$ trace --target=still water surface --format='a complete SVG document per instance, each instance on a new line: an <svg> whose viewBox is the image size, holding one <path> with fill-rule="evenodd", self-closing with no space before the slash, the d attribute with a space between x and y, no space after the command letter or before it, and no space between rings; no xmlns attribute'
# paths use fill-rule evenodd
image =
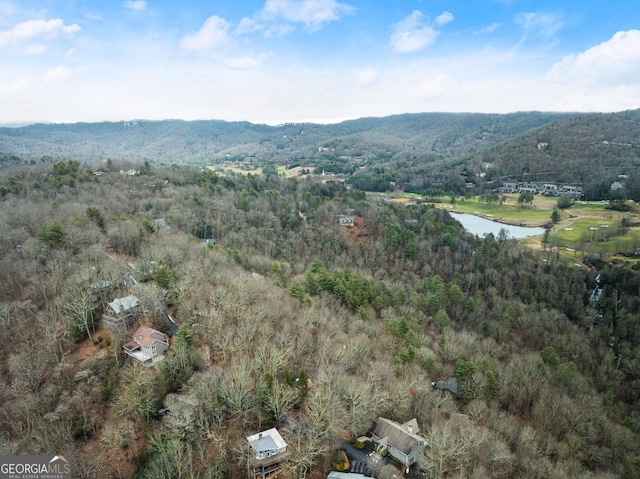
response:
<svg viewBox="0 0 640 479"><path fill-rule="evenodd" d="M514 239L526 238L538 235L544 234L545 229L540 227L526 227L507 225L473 215L464 213L456 213L450 212L450 215L460 222L467 231L477 236L483 237L491 232L496 238L501 230L505 230L508 238L516 238Z"/></svg>

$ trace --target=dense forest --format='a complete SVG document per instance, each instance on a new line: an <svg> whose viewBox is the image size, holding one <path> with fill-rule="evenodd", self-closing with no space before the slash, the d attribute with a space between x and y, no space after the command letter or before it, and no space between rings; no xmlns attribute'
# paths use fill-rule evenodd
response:
<svg viewBox="0 0 640 479"><path fill-rule="evenodd" d="M427 478L636 478L640 476L640 269L591 257L568 261L552 251L534 252L512 239L470 236L446 211L429 204L405 206L368 200L363 192L340 183L266 175L223 175L195 166L160 166L147 163L135 177L118 173L132 166L116 160L104 165L99 177L85 164L71 159L21 165L19 153L7 151L6 159L19 158L0 171L0 322L4 344L0 349L0 454L72 452L76 477L151 478L244 478L251 455L245 437L276 425L289 445L290 457L282 478L325 478L339 444L370 433L380 415L401 423L415 417L428 443L420 469ZM136 365L122 350L137 324L147 324L173 336L166 358L151 369ZM144 311L128 329L102 320L111 300L129 295L139 297ZM180 422L156 414L174 394L189 395L198 407ZM457 378L457 394L432 388L431 382ZM355 227L340 227L339 214L353 215ZM180 326L172 335L165 314ZM384 467L375 477L393 477Z"/></svg>

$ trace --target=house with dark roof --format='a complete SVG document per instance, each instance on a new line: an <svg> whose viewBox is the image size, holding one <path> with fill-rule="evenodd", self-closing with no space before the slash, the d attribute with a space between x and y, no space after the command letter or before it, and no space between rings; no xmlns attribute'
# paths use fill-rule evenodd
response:
<svg viewBox="0 0 640 479"><path fill-rule="evenodd" d="M254 479L262 479L270 477L281 469L286 463L288 459L287 447L286 443L276 428L272 428L247 437L248 443L255 455L251 463Z"/></svg>
<svg viewBox="0 0 640 479"><path fill-rule="evenodd" d="M414 464L422 460L427 442L426 438L418 435L419 429L416 419L414 418L404 424L400 424L392 420L380 417L377 422L374 430L372 434L372 441L378 445L378 450L387 450L388 454L402 464L407 471Z"/></svg>
<svg viewBox="0 0 640 479"><path fill-rule="evenodd" d="M133 335L131 340L123 346L125 353L141 364L148 367L163 359L164 353L169 347L169 339L167 335L148 326L144 325L138 328Z"/></svg>

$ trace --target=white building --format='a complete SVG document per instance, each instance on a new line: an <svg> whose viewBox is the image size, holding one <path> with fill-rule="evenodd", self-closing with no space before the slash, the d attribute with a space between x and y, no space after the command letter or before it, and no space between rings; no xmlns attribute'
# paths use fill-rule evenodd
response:
<svg viewBox="0 0 640 479"><path fill-rule="evenodd" d="M287 447L286 443L276 428L272 428L247 437L247 440L250 446L255 453L255 457L251 464L253 471L253 477L263 479L271 476L284 466L288 458Z"/></svg>

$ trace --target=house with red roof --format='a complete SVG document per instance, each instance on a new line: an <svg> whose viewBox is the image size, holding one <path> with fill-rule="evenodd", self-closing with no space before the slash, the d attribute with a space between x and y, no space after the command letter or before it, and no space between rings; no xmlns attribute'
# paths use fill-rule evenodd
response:
<svg viewBox="0 0 640 479"><path fill-rule="evenodd" d="M150 366L164 358L164 353L169 347L169 339L167 335L148 326L144 325L138 328L133 335L131 340L123 346L125 353L140 363L145 366Z"/></svg>

